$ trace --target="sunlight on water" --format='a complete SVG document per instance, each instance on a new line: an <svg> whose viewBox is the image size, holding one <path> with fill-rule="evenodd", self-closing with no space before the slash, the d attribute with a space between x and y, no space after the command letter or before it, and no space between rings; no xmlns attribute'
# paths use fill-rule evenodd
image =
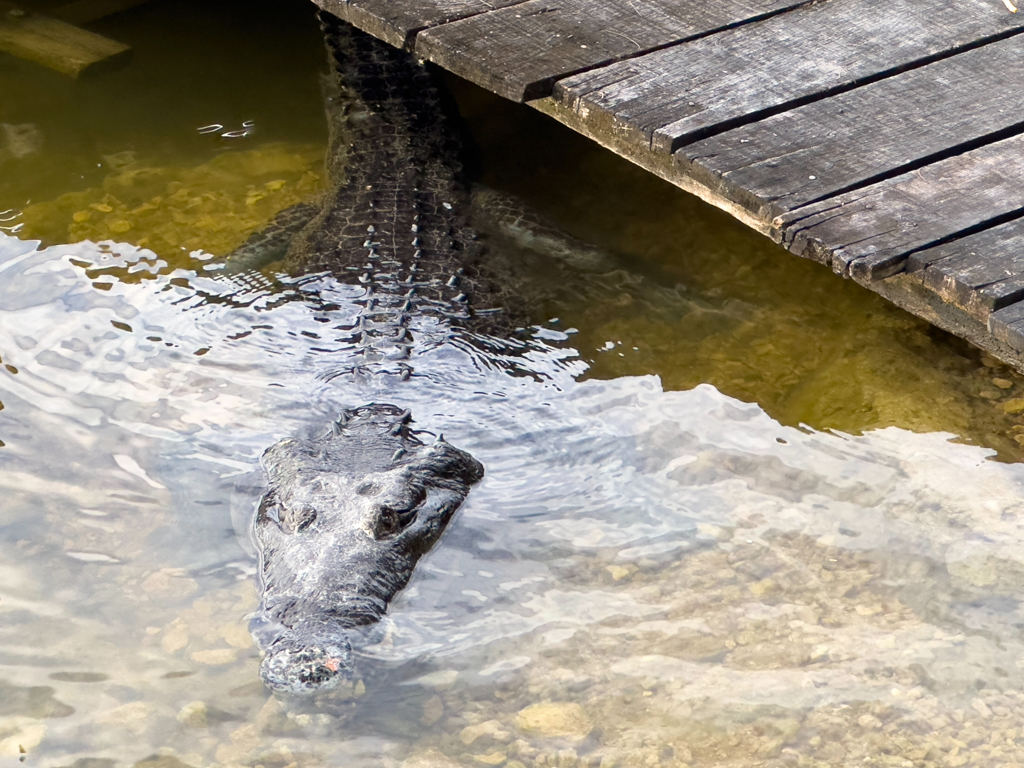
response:
<svg viewBox="0 0 1024 768"><path fill-rule="evenodd" d="M464 114L481 143L480 174L487 184L521 193L570 230L622 256L623 270L565 278L530 259L535 329L516 345L496 346L489 366L472 346L434 343L445 329L417 325L413 379L349 375L353 302L362 289L322 276L222 276L218 260L282 208L314 195L322 182L323 127L316 28L306 3L268 5L241 23L234 5L153 3L96 27L137 47L135 65L75 87L19 61L0 59L1 125L0 191L0 534L7 555L0 564L0 762L50 767L383 766L398 768L682 766L1017 765L1024 763L1024 613L1024 469L991 458L1018 456L1024 379L813 265L800 262L719 215L534 116L455 84ZM258 456L281 437L318 435L341 408L392 401L485 463L487 475L359 655L359 675L342 695L315 706L276 701L262 687L247 622L257 603L249 523L261 487Z"/></svg>
<svg viewBox="0 0 1024 768"><path fill-rule="evenodd" d="M706 387L667 393L653 376L575 383L580 368L557 347L538 346L532 359L541 381L478 368L467 354L440 347L415 356L426 376L410 382L326 380L339 361L322 352L324 325L316 320L320 298L341 304L353 289L324 280L286 288L283 303L264 291L180 269L137 284L115 281L98 291L86 265L111 261L111 253L87 244L46 249L9 239L0 241L3 294L0 339L3 360L5 533L14 557L5 566L3 645L6 749L17 742L56 766L90 755L133 761L168 748L186 765L285 762L377 765L387 756L406 765L519 761L522 765L576 764L671 765L782 759L785 751L818 759L947 748L991 727L1016 728L1022 714L1018 594L1023 578L1021 468L986 461L986 451L892 428L855 438L784 428L760 410ZM355 702L310 712L277 703L262 690L244 618L256 606L245 529L260 451L283 435L317 434L339 409L375 398L411 407L420 427L442 431L485 463L489 474L393 609L382 640L364 649ZM156 255L119 248L124 265L153 263Z"/></svg>

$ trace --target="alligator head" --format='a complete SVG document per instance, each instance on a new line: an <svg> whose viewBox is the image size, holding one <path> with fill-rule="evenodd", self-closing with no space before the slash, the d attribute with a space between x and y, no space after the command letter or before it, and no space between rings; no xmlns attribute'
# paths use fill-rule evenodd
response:
<svg viewBox="0 0 1024 768"><path fill-rule="evenodd" d="M433 546L473 485L483 477L483 466L470 455L439 438L424 444L409 427L410 413L392 405L371 404L345 413L326 436L311 440L283 440L266 451L261 460L270 482L256 515L255 534L260 556L262 604L252 631L266 651L259 674L270 689L289 694L308 694L328 691L352 676L350 634L382 619L390 600L406 585L419 558Z"/></svg>

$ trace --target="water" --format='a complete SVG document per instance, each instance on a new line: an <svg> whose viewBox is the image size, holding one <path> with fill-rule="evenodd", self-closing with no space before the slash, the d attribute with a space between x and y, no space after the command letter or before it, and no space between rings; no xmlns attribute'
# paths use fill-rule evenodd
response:
<svg viewBox="0 0 1024 768"><path fill-rule="evenodd" d="M315 26L304 3L248 6L153 3L95 26L138 50L133 68L77 86L16 60L0 60L0 123L36 126L43 142L0 166L0 204L17 236L0 235L0 469L3 557L0 571L0 761L52 767L359 766L671 766L1020 765L1024 760L1021 582L1024 575L1017 374L814 266L798 261L717 213L530 114L454 82L464 115L481 144L478 174L492 186L520 193L572 232L620 255L628 270L573 277L531 261L535 329L501 366L482 366L472 350L422 344L412 382L336 376L345 358L337 339L354 290L325 278L233 281L219 277L216 260L281 208L316 193L324 136L316 76L321 64ZM321 709L282 706L260 684L245 618L257 606L246 522L259 487L258 456L281 436L317 434L341 407L392 400L484 462L488 473L393 609L348 698ZM236 139L197 128L250 122L256 130Z"/></svg>

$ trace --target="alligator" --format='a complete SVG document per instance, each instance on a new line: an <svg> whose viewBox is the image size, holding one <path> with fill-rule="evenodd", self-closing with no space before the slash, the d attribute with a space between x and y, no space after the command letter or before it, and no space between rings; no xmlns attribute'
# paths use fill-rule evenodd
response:
<svg viewBox="0 0 1024 768"><path fill-rule="evenodd" d="M327 101L330 130L327 160L329 187L319 205L303 204L282 212L272 224L227 258L230 271L243 272L271 259L281 260L289 272L326 273L363 287L357 320L348 328L359 362L350 369L406 379L413 375L411 318L433 317L453 334L457 329L474 336L505 335L524 323L504 284L487 273L478 243L464 216L469 196L462 178L459 135L433 72L412 57L323 12L320 17L333 67ZM345 411L322 438L284 440L269 448L260 459L268 481L254 520L261 602L250 629L264 652L259 675L272 691L293 696L327 693L354 675L353 638L381 620L394 596L407 584L419 558L433 546L484 470L476 459L442 439L422 440L407 410L392 404L372 403Z"/></svg>
<svg viewBox="0 0 1024 768"><path fill-rule="evenodd" d="M344 413L325 436L311 440L283 439L261 457L270 486L259 503L255 525L263 597L253 631L266 653L259 668L262 680L273 691L288 694L324 693L350 677L353 667L351 635L382 619L390 601L408 582L419 558L433 546L472 487L483 475L483 467L474 457L439 438L425 445L410 428L411 413L393 405L369 404Z"/></svg>

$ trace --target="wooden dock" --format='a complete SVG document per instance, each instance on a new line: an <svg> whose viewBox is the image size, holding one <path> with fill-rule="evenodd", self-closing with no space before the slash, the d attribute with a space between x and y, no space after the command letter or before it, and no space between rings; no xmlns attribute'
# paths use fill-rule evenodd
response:
<svg viewBox="0 0 1024 768"><path fill-rule="evenodd" d="M725 211L799 255L825 264L904 308L972 342L1024 372L1024 36L1024 12L1012 12L1012 0L552 0L315 0L320 7L504 97L526 103Z"/></svg>

